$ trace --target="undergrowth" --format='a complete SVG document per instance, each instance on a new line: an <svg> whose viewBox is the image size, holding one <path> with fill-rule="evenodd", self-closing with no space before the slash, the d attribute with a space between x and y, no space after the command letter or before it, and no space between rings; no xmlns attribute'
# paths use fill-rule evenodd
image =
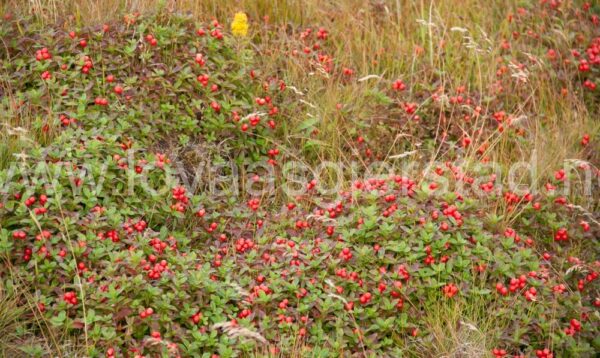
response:
<svg viewBox="0 0 600 358"><path fill-rule="evenodd" d="M65 2L63 10L32 1L29 8L8 6L0 30L2 37L2 114L0 236L1 258L0 348L5 355L76 356L454 356L593 356L599 350L598 167L597 83L600 71L599 9L582 3L545 1L502 9L502 1L490 5L491 19L477 19L468 27L442 15L451 5L425 2L405 9L372 2L364 12L345 10L348 17L325 16L313 2L295 12L292 5L266 9L264 1L246 4L251 23L238 14L234 37L229 23L195 18L167 5L143 14L128 12L122 17L88 24ZM213 15L233 15L232 4L192 8ZM324 160L342 167L341 173L322 166ZM401 10L419 16L404 24ZM512 178L529 189L509 186ZM526 170L512 171L518 161Z"/></svg>

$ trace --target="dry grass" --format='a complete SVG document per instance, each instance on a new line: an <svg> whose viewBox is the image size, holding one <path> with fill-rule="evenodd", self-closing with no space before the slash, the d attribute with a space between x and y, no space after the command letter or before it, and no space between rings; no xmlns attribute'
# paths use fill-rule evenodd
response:
<svg viewBox="0 0 600 358"><path fill-rule="evenodd" d="M31 357L81 357L85 356L86 345L77 338L64 331L57 330L44 316L37 305L39 300L29 288L19 277L15 276L10 264L5 265L6 271L1 271L2 275L6 275L0 283L0 357L22 358ZM6 261L0 261L4 265Z"/></svg>
<svg viewBox="0 0 600 358"><path fill-rule="evenodd" d="M431 341L417 349L416 356L423 357L454 358L487 357L493 348L497 347L497 338L504 329L508 326L509 322L503 322L489 314L489 310L495 309L489 306L489 300L480 299L467 302L463 300L449 301L440 300L438 305L430 309L424 320L431 333Z"/></svg>
<svg viewBox="0 0 600 358"><path fill-rule="evenodd" d="M8 278L0 282L0 356L5 357L29 357L51 352L61 355L68 346L67 341L59 339L55 336L55 332L48 331L48 323L44 319L37 309L31 294L21 282L15 278ZM31 333L31 327L40 327L39 331L41 335Z"/></svg>
<svg viewBox="0 0 600 358"><path fill-rule="evenodd" d="M17 293L9 291L1 281L0 283L0 311L0 338L0 355L5 356L16 355L19 350L14 334L23 323L22 319L25 311L21 305L20 300Z"/></svg>
<svg viewBox="0 0 600 358"><path fill-rule="evenodd" d="M367 104L371 99L364 94L379 81L374 79L339 86L340 79L317 72L310 73L287 53L298 43L296 29L318 25L329 29L337 45L332 54L337 62L354 69L359 76L381 75L388 79L401 78L410 84L435 83L449 89L462 85L475 93L484 93L495 79L501 40L511 36L506 16L517 9L518 0L492 1L482 7L479 0L364 1L360 0L332 1L285 1L247 0L243 1L145 0L29 0L25 5L20 1L8 0L5 7L34 15L42 23L65 22L65 28L79 27L111 21L115 15L134 12L151 12L161 7L169 11L189 12L203 21L215 18L226 21L238 10L246 11L252 22L251 27L263 53L261 68L268 73L285 73L287 83L298 88L305 94L297 97L307 103L303 108L305 112L319 119L317 141L323 145L315 149L315 160L348 160L347 155L340 148L351 141L347 133L338 130L348 118L339 114L335 107L337 103L346 104L348 113L354 118L385 117L391 114L369 112ZM505 112L527 116L523 124L528 130L528 137L516 149L502 136L475 139L473 149L485 141L491 142L487 155L500 163L527 161L535 154L538 173L544 173L559 167L564 160L581 156L580 148L574 145L583 132L595 133L599 128L576 95L563 96L557 80L546 78L541 67L527 76L527 82L515 90L512 100L505 101ZM407 144L396 143L387 151L396 155ZM296 141L294 151L300 151L305 143ZM299 122L307 118L302 116L289 120ZM423 50L419 56L414 53L419 48ZM557 35L557 43L563 37Z"/></svg>

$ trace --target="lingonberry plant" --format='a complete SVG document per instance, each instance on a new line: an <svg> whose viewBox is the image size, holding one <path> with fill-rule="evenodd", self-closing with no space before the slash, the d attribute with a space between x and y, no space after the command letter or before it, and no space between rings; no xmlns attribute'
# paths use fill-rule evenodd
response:
<svg viewBox="0 0 600 358"><path fill-rule="evenodd" d="M360 161L358 177L336 177L345 184L328 191L325 184L335 181L319 172L291 180L284 175L290 163L319 164L328 145L312 105L284 71L265 64L271 34L253 34L247 15L238 13L233 27L216 19L201 23L179 14L134 14L98 27L40 26L30 19L7 16L1 24L2 108L8 113L35 116L33 126L47 141L30 147L0 173L0 248L2 288L21 282L27 293L19 304L30 308L31 320L17 334L28 332L57 339L57 331L83 347L85 356L126 357L187 356L224 357L257 355L286 356L429 356L437 333L430 317L469 304L490 321L486 350L476 354L493 357L592 357L600 348L600 255L598 217L580 205L584 199L567 191L581 173L598 179L598 133L579 133L572 144L586 160L576 161L574 168L554 168L540 177L542 190L524 191L504 186L503 173L462 160L468 155L481 165L493 160L490 148L498 143L516 150L528 132L523 117L538 106L518 84L541 70L566 96L577 95L591 112L600 103L595 84L600 80L600 36L598 11L590 5L561 7L561 1L542 1L507 15L513 38L500 41L495 79L487 89L445 82L439 74L420 82L400 75L364 77L359 66L336 59L336 33L324 26L292 27L279 55L295 65L286 69L318 76L324 92L334 84L366 100L359 110L351 103L332 102L331 116L344 121L345 142L336 143L344 159ZM389 154L401 149L410 155L418 149L442 157L423 171L371 173L367 164L404 158ZM584 21L584 33L556 40L556 26L571 28ZM26 345L19 352L34 355L65 355ZM462 316L456 331L479 331ZM294 196L279 189L295 180L300 188ZM217 173L202 173L199 162L220 169ZM586 196L598 200L597 186ZM213 175L235 179L214 182ZM377 84L363 85L376 77Z"/></svg>

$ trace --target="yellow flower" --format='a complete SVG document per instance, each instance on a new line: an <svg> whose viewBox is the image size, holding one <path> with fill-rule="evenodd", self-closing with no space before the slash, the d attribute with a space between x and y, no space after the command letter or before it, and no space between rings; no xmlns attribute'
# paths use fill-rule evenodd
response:
<svg viewBox="0 0 600 358"><path fill-rule="evenodd" d="M239 37L243 37L247 36L249 26L248 23L248 19L246 14L242 12L239 12L235 14L233 21L231 24L231 30L233 35Z"/></svg>

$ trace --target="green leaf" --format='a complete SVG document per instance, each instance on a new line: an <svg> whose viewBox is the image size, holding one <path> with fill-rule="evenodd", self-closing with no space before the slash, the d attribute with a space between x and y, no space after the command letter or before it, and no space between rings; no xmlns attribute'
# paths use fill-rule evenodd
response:
<svg viewBox="0 0 600 358"><path fill-rule="evenodd" d="M66 318L66 312L64 311L60 311L59 314L51 318L50 321L52 324L52 325L57 327L62 325L65 322Z"/></svg>

